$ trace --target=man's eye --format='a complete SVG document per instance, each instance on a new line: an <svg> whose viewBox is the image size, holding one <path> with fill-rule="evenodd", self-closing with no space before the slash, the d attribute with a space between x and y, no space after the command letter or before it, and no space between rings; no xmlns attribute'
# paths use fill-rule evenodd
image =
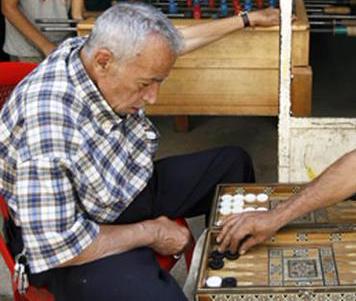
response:
<svg viewBox="0 0 356 301"><path fill-rule="evenodd" d="M140 85L140 88L144 88L149 86L149 83L140 83L139 87Z"/></svg>

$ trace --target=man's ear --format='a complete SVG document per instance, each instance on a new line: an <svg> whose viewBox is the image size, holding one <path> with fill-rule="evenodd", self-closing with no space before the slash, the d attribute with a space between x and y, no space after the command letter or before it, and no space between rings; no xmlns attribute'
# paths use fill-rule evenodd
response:
<svg viewBox="0 0 356 301"><path fill-rule="evenodd" d="M94 55L94 67L98 73L106 73L110 67L113 63L114 62L114 58L113 53L109 50L105 48L99 48Z"/></svg>

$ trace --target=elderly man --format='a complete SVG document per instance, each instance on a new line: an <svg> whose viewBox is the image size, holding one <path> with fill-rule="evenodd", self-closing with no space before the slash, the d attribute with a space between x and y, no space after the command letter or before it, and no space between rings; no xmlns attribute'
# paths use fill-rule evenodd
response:
<svg viewBox="0 0 356 301"><path fill-rule="evenodd" d="M11 247L15 254L22 252L22 262L26 261L32 285L47 286L58 300L187 300L170 274L160 269L154 254L172 255L181 253L190 241L188 231L169 219L181 216L187 217L208 213L215 185L220 182L254 182L252 163L248 155L238 147L225 147L194 154L173 157L154 162L159 134L143 113L143 105L155 103L161 83L166 79L178 55L194 49L248 24L239 16L184 29L179 33L161 13L149 6L125 3L114 6L99 17L89 38L75 38L67 40L18 86L2 110L0 122L1 131L0 148L0 192L8 202L13 222L6 225ZM265 25L278 23L278 10L269 10L249 14L250 25Z"/></svg>
<svg viewBox="0 0 356 301"><path fill-rule="evenodd" d="M356 192L356 180L355 176L356 166L356 149L340 158L327 169L317 178L308 185L299 193L291 197L288 201L280 203L276 208L267 213L250 213L233 215L224 221L223 227L217 239L220 244L221 251L227 249L231 249L235 253L238 249L241 255L255 245L269 238L283 226L295 219L317 209L330 206L347 198Z"/></svg>

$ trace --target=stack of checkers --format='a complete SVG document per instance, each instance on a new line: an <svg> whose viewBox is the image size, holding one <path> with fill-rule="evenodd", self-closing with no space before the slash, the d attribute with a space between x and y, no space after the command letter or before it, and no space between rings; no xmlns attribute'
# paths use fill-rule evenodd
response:
<svg viewBox="0 0 356 301"><path fill-rule="evenodd" d="M217 250L213 250L209 255L209 259L208 264L211 269L216 270L222 269L224 265L224 258L228 259L229 260L235 260L239 258L239 252L233 253L229 250L222 253ZM237 285L237 279L233 277L223 277L225 278L218 276L211 276L206 279L206 287L215 288L222 287L227 288L236 287Z"/></svg>
<svg viewBox="0 0 356 301"><path fill-rule="evenodd" d="M210 253L209 258L208 265L211 269L216 270L223 268L224 264L224 258L228 259L229 260L235 260L239 258L239 252L233 253L230 251L229 250L223 253L222 253L217 250L215 250Z"/></svg>
<svg viewBox="0 0 356 301"><path fill-rule="evenodd" d="M236 214L239 213L255 211L268 211L266 204L269 198L267 194L263 193L257 194L249 193L247 194L237 194L233 195L229 194L225 194L220 197L219 206L219 213L222 215Z"/></svg>

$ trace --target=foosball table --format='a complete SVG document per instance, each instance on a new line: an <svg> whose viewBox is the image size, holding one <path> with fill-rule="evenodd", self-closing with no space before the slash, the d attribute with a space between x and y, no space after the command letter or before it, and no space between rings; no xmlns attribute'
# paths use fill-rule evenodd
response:
<svg viewBox="0 0 356 301"><path fill-rule="evenodd" d="M214 200L210 221L210 225L205 241L199 269L195 293L195 300L200 301L319 301L356 301L356 202L348 200L329 208L315 211L292 222L269 240L251 249L244 256L239 256L228 251L224 253L219 253L216 238L222 221L228 214L251 211L265 211L288 199L292 195L302 189L302 184L228 184L218 186Z"/></svg>
<svg viewBox="0 0 356 301"><path fill-rule="evenodd" d="M147 107L147 113L157 115L234 115L277 116L279 111L278 98L279 72L279 26L268 28L248 28L233 33L207 46L191 52L178 59L168 79L162 86L157 104ZM160 9L170 17L175 25L179 27L205 22L239 13L241 9L250 11L255 9L264 8L271 5L278 6L278 2L274 1L204 0L151 0L150 3ZM295 116L308 116L311 110L312 71L309 65L309 24L303 0L296 0L294 7L296 20L293 24L292 79L292 111ZM80 22L77 26L78 35L88 34L92 29L95 19L91 18Z"/></svg>

